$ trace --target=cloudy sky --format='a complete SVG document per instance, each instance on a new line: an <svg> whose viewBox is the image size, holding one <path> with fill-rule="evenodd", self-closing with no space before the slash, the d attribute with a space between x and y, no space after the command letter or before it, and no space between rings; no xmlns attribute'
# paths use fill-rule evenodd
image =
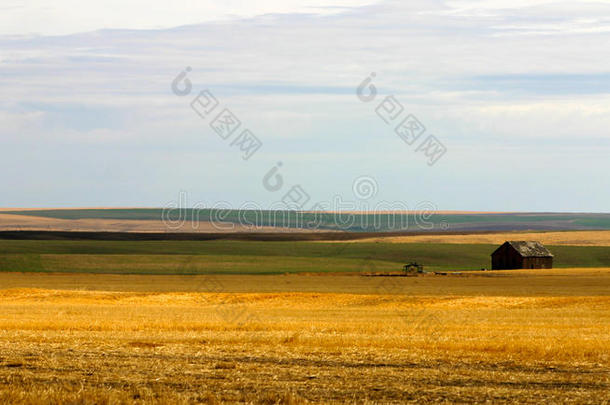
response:
<svg viewBox="0 0 610 405"><path fill-rule="evenodd" d="M364 176L376 180L377 193L365 202L400 201L414 208L424 200L441 209L511 211L610 211L610 1L489 0L423 1L312 0L308 1L178 1L174 2L115 0L105 2L6 0L0 6L0 137L1 207L108 206L164 206L186 191L189 205L224 202L236 207L249 200L268 207L298 185L311 197L304 209L319 201L354 200L353 181ZM240 128L225 141L209 125L224 107L242 122ZM410 145L393 131L410 114L426 126L423 134ZM192 110L191 101L206 89L220 102L218 108L203 119ZM234 141L247 128L262 142L262 147L247 161ZM431 134L447 150L432 167L423 147ZM192 91L182 97L173 93L172 81L187 68ZM362 102L355 91L370 74L378 95L370 102ZM264 186L263 178L279 162L283 186L275 192ZM382 119L389 95L402 114Z"/></svg>

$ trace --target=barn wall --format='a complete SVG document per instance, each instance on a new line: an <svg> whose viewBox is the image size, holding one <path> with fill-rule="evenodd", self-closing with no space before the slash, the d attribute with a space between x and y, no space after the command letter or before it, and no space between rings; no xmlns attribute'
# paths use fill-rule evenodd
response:
<svg viewBox="0 0 610 405"><path fill-rule="evenodd" d="M492 256L492 269L496 270L519 269L523 268L523 259L519 253L513 248L509 245L502 245Z"/></svg>
<svg viewBox="0 0 610 405"><path fill-rule="evenodd" d="M523 268L530 269L548 269L552 268L553 262L553 257L546 258L538 257L533 257L531 258L525 258L523 262Z"/></svg>

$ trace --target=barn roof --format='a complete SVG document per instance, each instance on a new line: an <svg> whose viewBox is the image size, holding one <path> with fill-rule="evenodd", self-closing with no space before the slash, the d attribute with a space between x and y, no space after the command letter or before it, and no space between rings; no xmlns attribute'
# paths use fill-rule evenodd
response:
<svg viewBox="0 0 610 405"><path fill-rule="evenodd" d="M526 257L553 257L553 254L545 247L540 242L534 241L507 241L506 243L510 244L521 256Z"/></svg>

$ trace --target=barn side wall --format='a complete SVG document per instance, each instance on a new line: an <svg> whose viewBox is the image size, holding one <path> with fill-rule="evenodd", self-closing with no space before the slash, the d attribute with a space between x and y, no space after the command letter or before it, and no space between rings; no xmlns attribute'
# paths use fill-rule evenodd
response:
<svg viewBox="0 0 610 405"><path fill-rule="evenodd" d="M553 257L531 257L529 258L524 258L523 263L523 268L528 269L551 269L553 265Z"/></svg>

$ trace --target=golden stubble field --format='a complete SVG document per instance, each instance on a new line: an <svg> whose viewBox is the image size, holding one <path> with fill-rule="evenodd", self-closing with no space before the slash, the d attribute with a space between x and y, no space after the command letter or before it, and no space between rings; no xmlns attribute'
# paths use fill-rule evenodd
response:
<svg viewBox="0 0 610 405"><path fill-rule="evenodd" d="M554 271L488 272L485 276L420 278L339 276L139 276L35 274L0 273L0 403L304 403L454 403L458 402L521 403L609 403L610 393L610 269L563 269Z"/></svg>
<svg viewBox="0 0 610 405"><path fill-rule="evenodd" d="M442 243L465 244L490 244L499 245L508 240L532 240L539 241L544 244L551 245L582 246L610 246L610 231L557 231L535 232L504 232L492 233L476 232L463 234L431 235L416 235L392 236L369 238L354 240L354 243L372 242L395 243Z"/></svg>
<svg viewBox="0 0 610 405"><path fill-rule="evenodd" d="M96 219L92 218L78 219L64 219L18 215L14 215L5 209L0 214L0 231L18 230L23 231L64 231L97 232L167 232L169 226L161 220L138 220ZM251 227L236 224L228 230L226 226L217 226L210 222L202 221L195 223L187 221L185 223L172 229L172 232L182 232L191 233L195 232L210 233L223 233L252 232ZM256 228L256 232L308 233L313 231L304 229L262 226Z"/></svg>

